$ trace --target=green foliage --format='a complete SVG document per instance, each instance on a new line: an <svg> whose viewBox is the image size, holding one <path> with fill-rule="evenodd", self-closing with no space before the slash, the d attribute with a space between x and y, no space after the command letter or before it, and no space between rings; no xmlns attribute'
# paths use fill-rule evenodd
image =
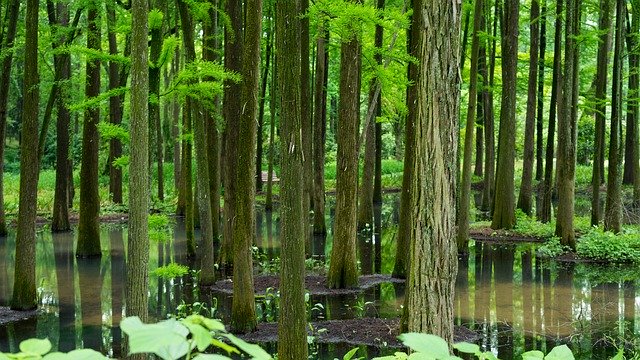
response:
<svg viewBox="0 0 640 360"><path fill-rule="evenodd" d="M159 267L151 272L150 274L161 278L168 279L172 279L177 277L181 277L185 275L189 272L189 268L186 266L172 262L164 266Z"/></svg>
<svg viewBox="0 0 640 360"><path fill-rule="evenodd" d="M69 110L73 112L85 110L86 109L98 107L102 102L107 100L113 97L123 95L128 91L128 87L120 87L103 92L101 92L98 96L86 99L78 103L73 104L69 106Z"/></svg>
<svg viewBox="0 0 640 360"><path fill-rule="evenodd" d="M149 31L158 29L162 27L164 15L159 9L153 9L149 12L148 17L148 25Z"/></svg>
<svg viewBox="0 0 640 360"><path fill-rule="evenodd" d="M527 216L522 210L518 209L516 212L516 225L514 229L518 233L523 235L541 238L550 238L554 236L555 230L555 223L542 223L536 220L536 218Z"/></svg>
<svg viewBox="0 0 640 360"><path fill-rule="evenodd" d="M98 130L102 139L105 140L117 139L124 143L129 144L129 133L125 127L119 124L115 124L103 121L98 124Z"/></svg>
<svg viewBox="0 0 640 360"><path fill-rule="evenodd" d="M555 236L548 240L536 250L537 256L543 258L554 258L561 255L570 250L570 248L563 246L560 242L560 238Z"/></svg>
<svg viewBox="0 0 640 360"><path fill-rule="evenodd" d="M618 234L604 231L599 228L594 228L578 239L577 246L577 254L581 257L598 261L618 263L631 262L636 263L640 262L640 233L637 229L631 228L624 228L622 232Z"/></svg>
<svg viewBox="0 0 640 360"><path fill-rule="evenodd" d="M595 132L595 120L593 116L587 116L580 116L578 123L577 157L577 164L589 165L590 159L593 157Z"/></svg>
<svg viewBox="0 0 640 360"><path fill-rule="evenodd" d="M182 97L188 96L200 102L208 108L215 109L214 99L214 95L222 93L223 87L223 81L228 80L238 82L242 79L238 74L228 71L221 65L213 62L197 60L186 65L184 69L179 72L174 79L172 84L169 89L169 93L175 91Z"/></svg>
<svg viewBox="0 0 640 360"><path fill-rule="evenodd" d="M172 236L173 230L173 223L170 219L166 214L151 214L148 219L149 229L149 239L153 241L159 242L163 242L168 240Z"/></svg>
<svg viewBox="0 0 640 360"><path fill-rule="evenodd" d="M165 38L162 45L162 49L156 65L159 68L163 67L166 64L171 60L175 52L176 48L178 48L180 44L180 40L175 36L170 36Z"/></svg>
<svg viewBox="0 0 640 360"><path fill-rule="evenodd" d="M47 339L37 339L33 338L22 341L19 345L20 352L15 354L7 354L0 352L0 360L26 359L33 360L41 359L54 360L92 360L107 359L105 356L94 350L90 349L80 349L74 350L68 353L54 352L50 353L52 346L51 342Z"/></svg>
<svg viewBox="0 0 640 360"><path fill-rule="evenodd" d="M128 155L124 155L115 159L112 164L113 164L114 167L122 168L120 169L128 168L130 158Z"/></svg>
<svg viewBox="0 0 640 360"><path fill-rule="evenodd" d="M223 351L228 355L245 353L254 359L271 359L272 357L257 345L250 344L226 332L224 325L220 322L198 315L192 315L182 320L170 319L154 324L143 324L139 318L135 317L125 318L121 323L121 329L129 338L130 354L141 353L152 353L163 359L178 359L186 356L186 359L230 359L222 355L202 354L212 347L218 351ZM229 341L232 345L225 343L223 339Z"/></svg>

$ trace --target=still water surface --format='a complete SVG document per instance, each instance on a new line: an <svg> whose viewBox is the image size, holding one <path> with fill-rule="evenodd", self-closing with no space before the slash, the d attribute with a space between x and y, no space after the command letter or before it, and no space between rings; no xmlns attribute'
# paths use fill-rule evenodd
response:
<svg viewBox="0 0 640 360"><path fill-rule="evenodd" d="M548 350L557 344L568 343L581 359L599 359L615 353L615 345L633 349L640 335L640 269L589 264L566 264L537 259L534 244L503 245L475 242L468 258L460 259L456 290L456 323L480 333L479 344L486 350L491 350L502 359L516 358L526 349ZM124 313L124 286L126 273L127 231L123 225L103 225L101 236L103 255L100 259L77 259L73 256L74 233L52 234L47 230L38 231L37 254L37 280L41 309L37 318L0 327L0 351L17 352L19 341L31 337L50 338L55 350L66 351L81 347L93 348L115 357L120 357L121 334L118 325ZM310 304L320 304L310 315L312 320L369 317L395 318L399 316L404 296L404 286L390 283L377 286L359 295L343 296L313 296ZM149 291L150 315L156 320L165 318L183 304L202 302L215 307L215 316L228 323L230 297L203 292L194 286L190 276L181 279L165 280L151 276ZM394 262L397 218L397 196L387 196L383 207L378 210L372 235L358 237L358 249L361 274L390 273ZM150 250L150 270L172 262L187 264L184 226L178 220L167 242L161 244L153 243ZM279 221L277 213L269 214L259 207L257 211L257 245L263 262L279 257ZM0 239L0 306L8 305L12 292L15 236ZM332 237L330 232L326 238L313 239L311 251L317 262L325 261L330 253ZM341 357L352 345L319 345L315 349L319 358ZM274 321L274 314L263 302L256 307L261 321ZM330 212L326 221L333 222Z"/></svg>

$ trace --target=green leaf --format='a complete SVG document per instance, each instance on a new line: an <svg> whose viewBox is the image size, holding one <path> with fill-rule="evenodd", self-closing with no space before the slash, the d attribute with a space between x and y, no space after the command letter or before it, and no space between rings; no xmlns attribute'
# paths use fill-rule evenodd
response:
<svg viewBox="0 0 640 360"><path fill-rule="evenodd" d="M211 331L224 332L226 331L224 324L217 320L211 319L205 317L205 318L202 319L203 325Z"/></svg>
<svg viewBox="0 0 640 360"><path fill-rule="evenodd" d="M41 356L47 353L51 350L52 346L48 339L29 339L21 342L19 346L20 351L24 353L31 354L39 355Z"/></svg>
<svg viewBox="0 0 640 360"><path fill-rule="evenodd" d="M264 360L270 360L273 358L268 353L259 346L254 344L250 344L241 339L238 338L233 335L229 334L224 334L223 336L227 337L231 342L241 350L252 356L253 359Z"/></svg>
<svg viewBox="0 0 640 360"><path fill-rule="evenodd" d="M44 358L46 360L98 360L107 359L104 355L94 350L90 349L77 349L65 354L66 353L56 352L47 354Z"/></svg>
<svg viewBox="0 0 640 360"><path fill-rule="evenodd" d="M240 354L240 351L234 347L227 344L217 339L213 338L211 342L212 346L219 348L225 351L229 354L234 353Z"/></svg>
<svg viewBox="0 0 640 360"><path fill-rule="evenodd" d="M450 355L447 342L443 339L435 335L418 333L406 333L399 336L404 345L415 351L429 355L435 358L443 358Z"/></svg>
<svg viewBox="0 0 640 360"><path fill-rule="evenodd" d="M480 359L493 360L498 360L498 357L497 359L496 355L489 351L486 351L479 356Z"/></svg>
<svg viewBox="0 0 640 360"><path fill-rule="evenodd" d="M193 359L196 360L231 360L231 358L222 355L214 354L199 354Z"/></svg>
<svg viewBox="0 0 640 360"><path fill-rule="evenodd" d="M538 350L531 350L533 351L529 351L522 354L522 359L525 360L543 360L544 358L544 353Z"/></svg>
<svg viewBox="0 0 640 360"><path fill-rule="evenodd" d="M164 359L177 359L187 354L189 350L189 343L187 339L189 331L186 327L175 320L171 319L154 324L143 324L138 317L131 317L124 319L121 323L121 328L129 337L130 354L141 353L153 353Z"/></svg>
<svg viewBox="0 0 640 360"><path fill-rule="evenodd" d="M372 360L395 360L406 359L406 355L405 353L405 358L400 358L396 356L392 355L391 355L380 357L373 358Z"/></svg>
<svg viewBox="0 0 640 360"><path fill-rule="evenodd" d="M621 348L618 352L611 360L624 360L624 352Z"/></svg>
<svg viewBox="0 0 640 360"><path fill-rule="evenodd" d="M460 342L453 345L453 348L463 353L470 354L479 354L481 353L480 348L477 344L475 344L464 342Z"/></svg>
<svg viewBox="0 0 640 360"><path fill-rule="evenodd" d="M561 345L555 347L546 355L544 359L547 360L573 360L575 359L572 352L568 347L567 345Z"/></svg>
<svg viewBox="0 0 640 360"><path fill-rule="evenodd" d="M407 360L436 360L440 359L433 356L433 355L421 352L414 352L408 356Z"/></svg>
<svg viewBox="0 0 640 360"><path fill-rule="evenodd" d="M352 349L343 356L343 360L351 360L356 353L357 353L359 349L360 348L356 347Z"/></svg>
<svg viewBox="0 0 640 360"><path fill-rule="evenodd" d="M202 326L198 324L193 323L184 321L183 324L189 328L197 347L199 352L202 352L210 345L213 338L210 332Z"/></svg>
<svg viewBox="0 0 640 360"><path fill-rule="evenodd" d="M1 352L0 353L0 360L9 360L9 359L6 355Z"/></svg>

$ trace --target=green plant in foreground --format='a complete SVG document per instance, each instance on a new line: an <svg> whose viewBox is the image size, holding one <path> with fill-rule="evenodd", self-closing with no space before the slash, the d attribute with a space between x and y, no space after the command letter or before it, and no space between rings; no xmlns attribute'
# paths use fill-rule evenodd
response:
<svg viewBox="0 0 640 360"><path fill-rule="evenodd" d="M33 360L37 359L58 360L92 360L107 359L103 354L91 349L80 349L74 350L68 353L54 352L50 352L52 349L52 343L47 339L34 339L23 340L19 345L20 352L15 354L7 354L0 352L0 360L26 359Z"/></svg>

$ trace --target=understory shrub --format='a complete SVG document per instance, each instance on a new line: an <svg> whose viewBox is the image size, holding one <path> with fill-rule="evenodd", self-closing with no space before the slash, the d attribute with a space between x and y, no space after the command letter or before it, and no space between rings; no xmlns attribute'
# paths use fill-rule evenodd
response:
<svg viewBox="0 0 640 360"><path fill-rule="evenodd" d="M591 259L598 261L619 263L630 262L636 263L640 262L640 232L633 228L625 228L618 235L598 228L594 228L578 239L577 244L577 254L581 257Z"/></svg>

